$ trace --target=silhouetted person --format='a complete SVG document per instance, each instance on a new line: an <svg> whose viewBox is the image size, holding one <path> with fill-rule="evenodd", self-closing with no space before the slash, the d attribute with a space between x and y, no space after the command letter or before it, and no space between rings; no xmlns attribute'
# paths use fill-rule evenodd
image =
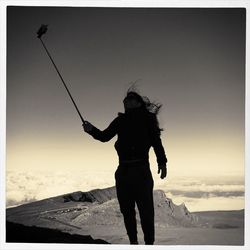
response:
<svg viewBox="0 0 250 250"><path fill-rule="evenodd" d="M161 179L165 178L167 174L167 170L166 166L167 160L163 146L160 137L161 130L158 123L156 116L161 106L150 102L148 98L142 98L138 93L129 90L123 102L124 103L125 113L118 113L118 115L104 131L101 131L87 121L83 124L84 130L98 140L103 142L107 142L116 135L119 135L115 145L119 158L119 165L115 173L117 195L121 212L123 215L126 229L131 244L138 244L135 205L136 202L139 211L145 244L153 244L155 239L154 220L153 185L154 184L149 164L149 150L152 145L157 158L158 168L158 174L161 173Z"/></svg>

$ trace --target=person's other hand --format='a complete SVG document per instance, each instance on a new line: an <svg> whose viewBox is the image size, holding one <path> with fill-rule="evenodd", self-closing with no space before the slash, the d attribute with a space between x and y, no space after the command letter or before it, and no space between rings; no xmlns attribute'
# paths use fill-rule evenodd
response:
<svg viewBox="0 0 250 250"><path fill-rule="evenodd" d="M161 179L164 179L167 175L167 168L166 164L162 165L159 165L158 168L158 174L162 174L160 176Z"/></svg>
<svg viewBox="0 0 250 250"><path fill-rule="evenodd" d="M93 127L93 125L87 121L84 121L84 123L82 125L85 132L87 132L87 133L92 131Z"/></svg>

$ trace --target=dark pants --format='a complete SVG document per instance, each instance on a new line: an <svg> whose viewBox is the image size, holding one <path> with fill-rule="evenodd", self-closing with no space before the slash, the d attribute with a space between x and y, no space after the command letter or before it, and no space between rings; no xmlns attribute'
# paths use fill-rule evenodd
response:
<svg viewBox="0 0 250 250"><path fill-rule="evenodd" d="M117 170L115 174L116 184L116 190L121 212L123 214L124 220L125 225L129 239L131 243L137 242L137 226L136 221L135 202L138 208L141 222L142 229L144 234L144 238L145 244L154 244L154 236L155 232L154 227L154 215L153 192L153 180L151 172L148 164L137 166L124 166L120 165Z"/></svg>

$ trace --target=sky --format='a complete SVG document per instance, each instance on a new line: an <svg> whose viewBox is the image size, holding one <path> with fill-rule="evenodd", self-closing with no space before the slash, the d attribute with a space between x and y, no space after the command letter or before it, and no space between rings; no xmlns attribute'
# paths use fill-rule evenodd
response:
<svg viewBox="0 0 250 250"><path fill-rule="evenodd" d="M224 9L126 8L100 8L18 7L7 7L7 80L6 145L7 195L10 205L61 193L78 188L90 189L114 185L114 172L117 167L118 160L114 147L115 138L104 144L95 140L83 132L80 120L57 74L36 34L41 24L48 24L48 30L43 39L72 94L84 118L101 129L105 129L118 113L124 110L122 102L131 83L136 81L140 93L163 105L159 117L160 125L163 129L162 140L168 159L168 177L162 181L157 174L156 160L152 149L150 153L151 167L155 181L155 186L163 189L175 198L181 194L180 200L191 195L184 192L183 180L188 180L188 188L195 181L198 192L203 192L199 197L191 188L192 198L207 198L205 188L212 187L209 197L223 198L234 197L234 208L242 208L244 192L245 96L245 9L239 8ZM41 190L47 185L49 191L37 196L39 182ZM201 210L197 204L192 210ZM230 185L236 178L238 182ZM63 188L61 183L68 183ZM23 186L24 177L27 184Z"/></svg>

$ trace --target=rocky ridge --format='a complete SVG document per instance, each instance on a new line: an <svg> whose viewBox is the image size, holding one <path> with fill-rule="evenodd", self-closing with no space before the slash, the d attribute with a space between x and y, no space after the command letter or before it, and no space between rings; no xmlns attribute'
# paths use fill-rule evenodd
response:
<svg viewBox="0 0 250 250"><path fill-rule="evenodd" d="M100 238L101 233L99 232L101 228L111 230L115 230L115 228L119 228L124 231L123 218L119 208L119 204L116 195L116 190L114 186L109 188L101 189L97 189L87 192L83 192L79 191L46 199L34 202L16 207L7 209L6 214L7 221L27 226L33 226L50 229L55 229L65 233L84 235L90 235L94 238ZM165 194L162 190L154 190L155 221L156 227L164 228L177 227L195 227L200 226L199 220L199 216L189 212L185 204L177 205L174 204L171 199L167 198ZM112 236L108 235L107 237L102 239L107 241ZM139 221L138 211L137 212L138 225Z"/></svg>

